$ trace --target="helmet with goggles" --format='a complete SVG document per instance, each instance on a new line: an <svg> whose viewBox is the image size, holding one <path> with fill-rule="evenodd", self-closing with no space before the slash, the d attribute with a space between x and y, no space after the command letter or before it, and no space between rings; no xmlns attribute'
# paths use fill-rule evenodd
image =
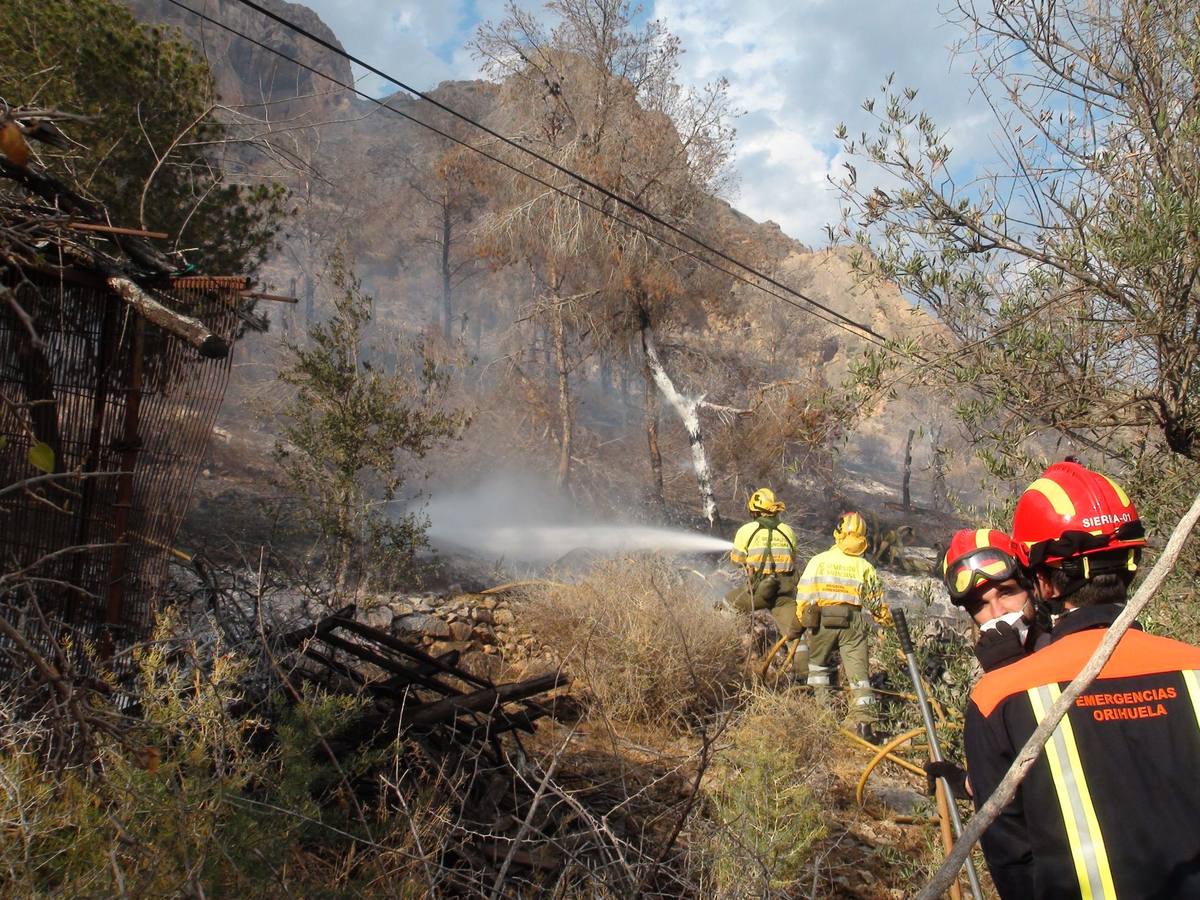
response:
<svg viewBox="0 0 1200 900"><path fill-rule="evenodd" d="M963 529L953 536L942 563L942 572L952 603L957 606L966 607L970 599L980 591L1013 579L1025 584L1025 553L1021 546L1005 533L989 529Z"/></svg>

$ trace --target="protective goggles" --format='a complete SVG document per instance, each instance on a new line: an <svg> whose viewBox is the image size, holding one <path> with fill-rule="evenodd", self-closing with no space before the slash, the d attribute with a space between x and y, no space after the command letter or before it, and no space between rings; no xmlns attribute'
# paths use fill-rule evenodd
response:
<svg viewBox="0 0 1200 900"><path fill-rule="evenodd" d="M1145 530L1140 520L1135 519L1122 524L1112 535L1099 535L1084 531L1065 531L1059 538L1041 542L1032 546L1029 553L1030 567L1042 565L1047 559L1067 559L1104 550L1113 543L1145 542Z"/></svg>
<svg viewBox="0 0 1200 900"><path fill-rule="evenodd" d="M964 600L982 586L1001 583L1016 577L1019 570L1019 564L1012 556L998 549L989 547L976 550L960 558L946 568L945 580L951 599L956 601Z"/></svg>

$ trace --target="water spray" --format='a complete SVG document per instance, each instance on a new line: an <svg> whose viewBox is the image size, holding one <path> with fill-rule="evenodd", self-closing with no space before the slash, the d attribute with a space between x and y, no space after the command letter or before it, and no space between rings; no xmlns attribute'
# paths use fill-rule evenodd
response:
<svg viewBox="0 0 1200 900"><path fill-rule="evenodd" d="M604 553L636 551L653 551L687 554L730 552L733 543L725 539L681 530L647 526L602 524L598 525L569 525L486 527L474 529L471 534L471 547L473 551L488 557L530 561L558 558L573 550L584 549ZM436 526L429 531L430 539L436 543L454 539L454 533L442 534Z"/></svg>

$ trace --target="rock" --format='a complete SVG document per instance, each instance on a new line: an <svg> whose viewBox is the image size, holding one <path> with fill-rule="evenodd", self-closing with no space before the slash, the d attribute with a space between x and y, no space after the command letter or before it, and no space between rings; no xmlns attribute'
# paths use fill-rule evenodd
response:
<svg viewBox="0 0 1200 900"><path fill-rule="evenodd" d="M415 605L407 600L396 600L389 604L394 616L405 616L417 611Z"/></svg>
<svg viewBox="0 0 1200 900"><path fill-rule="evenodd" d="M417 635L437 639L449 638L451 633L449 624L435 616L419 612L394 618L392 622L392 630L395 635Z"/></svg>
<svg viewBox="0 0 1200 900"><path fill-rule="evenodd" d="M484 597L479 600L478 605L479 608L490 610L494 610L498 606L498 601L492 597Z"/></svg>
<svg viewBox="0 0 1200 900"><path fill-rule="evenodd" d="M470 640L473 630L471 624L466 622L456 621L450 624L449 628L451 640L458 642L465 642Z"/></svg>
<svg viewBox="0 0 1200 900"><path fill-rule="evenodd" d="M490 626L486 624L477 624L472 632L473 637L482 643L489 644L495 642L496 638L495 630Z"/></svg>
<svg viewBox="0 0 1200 900"><path fill-rule="evenodd" d="M486 644L481 648L481 652L488 655L499 654L500 652L499 648L492 644Z"/></svg>
<svg viewBox="0 0 1200 900"><path fill-rule="evenodd" d="M496 625L505 626L515 624L516 618L513 612L508 609L496 609L493 615L493 620Z"/></svg>
<svg viewBox="0 0 1200 900"><path fill-rule="evenodd" d="M502 660L496 656L487 654L481 651L467 652L460 659L459 664L463 669L472 674L483 678L492 679L498 675L502 666Z"/></svg>
<svg viewBox="0 0 1200 900"><path fill-rule="evenodd" d="M385 605L379 605L370 608L365 611L363 617L365 624L378 629L385 630L389 628L393 620L394 616L393 610Z"/></svg>
<svg viewBox="0 0 1200 900"><path fill-rule="evenodd" d="M472 612L472 618L478 623L491 626L494 622L494 617L493 613L490 609L482 608L475 608Z"/></svg>
<svg viewBox="0 0 1200 900"><path fill-rule="evenodd" d="M462 653L470 649L471 645L468 642L460 641L439 640L432 643L429 648L431 655L438 656L455 651Z"/></svg>

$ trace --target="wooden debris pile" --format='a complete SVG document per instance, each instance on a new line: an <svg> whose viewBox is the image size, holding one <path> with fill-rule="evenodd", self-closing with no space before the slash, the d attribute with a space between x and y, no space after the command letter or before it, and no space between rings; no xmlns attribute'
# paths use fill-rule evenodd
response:
<svg viewBox="0 0 1200 900"><path fill-rule="evenodd" d="M533 699L569 684L569 677L559 671L512 683L496 684L458 666L458 651L435 656L388 632L356 620L352 604L310 626L285 635L279 643L294 656L287 679L296 690L308 682L332 691L367 692L373 700L362 716L336 738L337 750L346 751L387 743L401 736L416 738L439 752L469 749L487 755L498 765L503 757L497 738L508 732L532 732L535 721L554 713L554 706Z"/></svg>

